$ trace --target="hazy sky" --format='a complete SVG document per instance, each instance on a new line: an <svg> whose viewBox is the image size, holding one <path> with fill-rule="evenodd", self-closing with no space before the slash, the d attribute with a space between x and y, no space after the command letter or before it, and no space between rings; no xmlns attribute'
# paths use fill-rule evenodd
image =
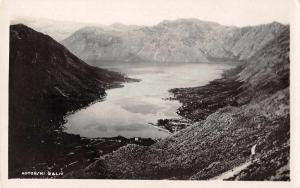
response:
<svg viewBox="0 0 300 188"><path fill-rule="evenodd" d="M239 26L252 25L277 21L284 23L289 23L289 15L293 0L8 0L11 15L16 16L37 17L61 20L83 22L93 22L108 25L116 22L120 22L126 24L149 25L153 25L165 20L172 20L180 18L197 18L203 20L214 21L222 24Z"/></svg>

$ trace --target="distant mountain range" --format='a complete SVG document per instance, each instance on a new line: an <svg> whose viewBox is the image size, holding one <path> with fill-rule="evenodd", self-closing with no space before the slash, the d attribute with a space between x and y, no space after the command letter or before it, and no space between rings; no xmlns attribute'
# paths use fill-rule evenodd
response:
<svg viewBox="0 0 300 188"><path fill-rule="evenodd" d="M42 18L36 19L37 18L25 17L18 17L20 18L15 18L11 20L11 25L22 24L24 24L33 29L39 32L41 32L50 36L55 40L59 42L65 39L73 34L73 33L82 28L92 26L96 27L100 27L106 30L110 30L125 31L129 29L137 29L141 27L142 26L132 25L126 25L119 23L115 23L108 26L92 23L73 22L71 21L60 21Z"/></svg>
<svg viewBox="0 0 300 188"><path fill-rule="evenodd" d="M287 26L281 24L277 22L262 25L245 27L225 26L212 22L201 21L197 19L181 19L173 21L164 21L154 26L128 26L120 24L116 24L109 27L97 26L84 27L78 30L70 36L60 42L77 56L89 62L99 61L140 62L208 62L211 60L244 60L249 58L264 47L266 44L281 34Z"/></svg>
<svg viewBox="0 0 300 188"><path fill-rule="evenodd" d="M74 32L83 27L85 27L88 25L85 23L75 22L61 21L57 21L49 19L39 18L40 19L28 17L19 17L11 20L10 24L12 25L23 24L37 31L50 36L55 40L59 42L60 41L65 39L73 34Z"/></svg>

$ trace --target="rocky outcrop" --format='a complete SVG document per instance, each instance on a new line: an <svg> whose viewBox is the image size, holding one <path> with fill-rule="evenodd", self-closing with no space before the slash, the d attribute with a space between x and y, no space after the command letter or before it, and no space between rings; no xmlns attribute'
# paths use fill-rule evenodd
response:
<svg viewBox="0 0 300 188"><path fill-rule="evenodd" d="M276 22L257 26L240 28L232 26L223 26L217 23L201 21L197 19L180 19L173 21L164 21L152 27L127 27L123 26L119 30L114 27L86 27L79 30L61 42L65 46L78 56L90 62L95 61L104 61L139 62L143 61L156 62L207 62L212 59L226 59L243 60L247 59L263 48L270 41L279 36L286 26Z"/></svg>
<svg viewBox="0 0 300 188"><path fill-rule="evenodd" d="M256 159L240 173L228 179L243 180L289 180L289 140L290 136L289 109L289 29L285 28L280 35L269 42L259 51L257 51L247 63L224 75L224 78L213 82L207 86L195 88L188 88L175 90L175 95L183 104L186 114L192 114L196 116L185 116L195 122L193 125L177 133L148 147L129 145L121 148L115 152L107 155L89 166L81 170L81 174L85 174L89 177L102 177L125 179L211 179L250 160L250 151L253 145L257 146ZM208 113L201 119L192 119L201 115L206 109ZM236 87L231 86L228 82L236 82ZM218 104L214 109L209 105ZM192 97L186 97L192 93Z"/></svg>

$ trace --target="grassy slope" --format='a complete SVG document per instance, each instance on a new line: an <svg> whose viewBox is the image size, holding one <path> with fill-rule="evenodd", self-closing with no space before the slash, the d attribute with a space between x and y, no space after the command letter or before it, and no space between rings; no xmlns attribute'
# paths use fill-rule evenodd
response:
<svg viewBox="0 0 300 188"><path fill-rule="evenodd" d="M121 148L117 151L107 155L98 161L79 172L85 177L96 177L147 179L209 179L236 166L249 160L250 148L257 143L257 158L260 159L238 175L235 179L260 180L272 179L279 180L289 180L289 174L288 162L289 158L289 51L289 28L286 28L279 37L272 41L250 59L247 64L232 72L230 76L232 83L242 84L232 89L230 84L223 84L230 80L225 79L219 83L225 85L222 91L213 84L204 87L183 89L177 93L181 101L186 97L184 93L193 93L193 97L184 102L184 114L194 114L191 116L185 116L196 121L193 125L172 136L148 147L129 145ZM212 104L221 104L216 108L211 108L206 105L202 105L203 96ZM203 94L207 89L211 91L207 94ZM224 99L231 102L224 103ZM197 119L198 115L204 117ZM221 92L224 97L219 97ZM232 92L228 96L228 91Z"/></svg>

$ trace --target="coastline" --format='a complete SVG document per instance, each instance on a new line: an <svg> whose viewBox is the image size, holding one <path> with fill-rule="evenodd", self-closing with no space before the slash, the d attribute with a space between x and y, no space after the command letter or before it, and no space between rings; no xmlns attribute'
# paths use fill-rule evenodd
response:
<svg viewBox="0 0 300 188"><path fill-rule="evenodd" d="M237 95L244 90L240 88L243 83L244 82L236 81L237 77L237 73L243 69L243 65L238 65L223 72L221 78L210 81L209 83L203 86L196 87L180 88L173 88L168 91L173 94L173 97L168 98L168 100L178 100L182 105L178 108L176 113L182 118L178 119L158 119L156 126L161 127L167 130L172 133L179 131L193 124L206 119L209 115L213 113L219 109L228 105L233 106L237 106L235 99Z"/></svg>

